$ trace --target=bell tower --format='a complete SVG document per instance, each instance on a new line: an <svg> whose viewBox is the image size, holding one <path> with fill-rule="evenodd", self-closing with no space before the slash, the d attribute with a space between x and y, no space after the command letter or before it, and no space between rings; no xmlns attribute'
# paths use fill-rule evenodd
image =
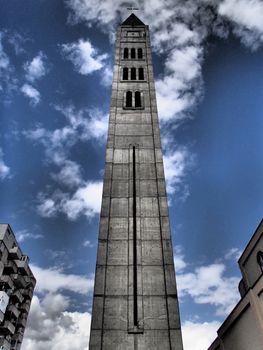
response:
<svg viewBox="0 0 263 350"><path fill-rule="evenodd" d="M174 267L173 254L169 223L161 144L156 102L149 29L136 15L132 14L120 25L117 32L114 70L104 179L96 269L89 350L183 350Z"/></svg>

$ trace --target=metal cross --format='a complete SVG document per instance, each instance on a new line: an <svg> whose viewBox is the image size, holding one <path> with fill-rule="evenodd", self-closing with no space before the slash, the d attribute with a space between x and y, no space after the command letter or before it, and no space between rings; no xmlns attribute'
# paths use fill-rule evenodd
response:
<svg viewBox="0 0 263 350"><path fill-rule="evenodd" d="M139 10L139 8L133 7L127 7L127 10L135 11Z"/></svg>

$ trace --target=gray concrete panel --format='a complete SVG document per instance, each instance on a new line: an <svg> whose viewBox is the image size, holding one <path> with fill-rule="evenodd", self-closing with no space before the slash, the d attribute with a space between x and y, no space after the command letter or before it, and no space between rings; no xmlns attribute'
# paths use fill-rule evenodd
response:
<svg viewBox="0 0 263 350"><path fill-rule="evenodd" d="M142 269L143 292L143 295L148 295L146 296L155 295L165 295L164 277L163 266L143 266Z"/></svg>
<svg viewBox="0 0 263 350"><path fill-rule="evenodd" d="M107 273L106 292L106 296L112 296L116 295L123 296L127 295L128 291L128 267L122 266L108 266L107 269Z"/></svg>
<svg viewBox="0 0 263 350"><path fill-rule="evenodd" d="M115 331L113 330L109 331L105 330L103 336L103 350L134 350L134 339L133 335L128 334L127 331ZM96 350L100 350L98 347Z"/></svg>
<svg viewBox="0 0 263 350"><path fill-rule="evenodd" d="M128 219L127 217L125 218L111 218L110 220L109 235L109 239L112 240L119 240L123 239L124 240L128 239Z"/></svg>
<svg viewBox="0 0 263 350"><path fill-rule="evenodd" d="M160 232L160 222L159 217L153 217L147 218L147 217L141 219L141 234L142 240L160 240L161 237Z"/></svg>
<svg viewBox="0 0 263 350"><path fill-rule="evenodd" d="M128 265L128 241L123 241L111 240L113 241L108 241L108 257L107 264L110 265Z"/></svg>
<svg viewBox="0 0 263 350"><path fill-rule="evenodd" d="M161 242L159 241L153 240L155 241L142 241L142 264L145 265L162 265L163 263L163 259Z"/></svg>
<svg viewBox="0 0 263 350"><path fill-rule="evenodd" d="M111 217L127 217L128 215L128 199L126 198L112 198L111 203Z"/></svg>
<svg viewBox="0 0 263 350"><path fill-rule="evenodd" d="M138 350L170 350L169 335L168 331L157 330L153 330L153 331L148 330L144 332L143 336L138 336Z"/></svg>
<svg viewBox="0 0 263 350"><path fill-rule="evenodd" d="M168 329L167 309L166 308L166 299L165 297L153 296L144 296L143 300L144 314L144 329L151 329L155 330Z"/></svg>
<svg viewBox="0 0 263 350"><path fill-rule="evenodd" d="M120 179L124 179L128 180L129 170L128 164L114 164L113 167L113 171L112 176L115 180Z"/></svg>
<svg viewBox="0 0 263 350"><path fill-rule="evenodd" d="M105 330L126 330L126 332L128 327L127 320L127 298L121 297L107 297L109 296L105 297L105 303L104 322L103 326Z"/></svg>

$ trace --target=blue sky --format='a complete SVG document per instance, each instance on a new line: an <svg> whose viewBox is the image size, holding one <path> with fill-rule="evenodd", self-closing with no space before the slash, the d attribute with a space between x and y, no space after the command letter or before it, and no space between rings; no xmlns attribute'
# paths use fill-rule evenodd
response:
<svg viewBox="0 0 263 350"><path fill-rule="evenodd" d="M23 249L31 258L31 265L38 281L22 350L63 349L87 349L101 196L114 47L114 34L117 24L129 14L123 1L86 1L82 0L54 1L1 1L0 50L0 174L1 208L0 221L10 223ZM262 150L263 76L263 4L258 0L189 1L156 0L133 3L141 9L137 14L145 23L150 25L157 96L169 200L185 350L203 350L211 343L220 324L239 299L237 288L240 276L236 261L262 218L263 172Z"/></svg>

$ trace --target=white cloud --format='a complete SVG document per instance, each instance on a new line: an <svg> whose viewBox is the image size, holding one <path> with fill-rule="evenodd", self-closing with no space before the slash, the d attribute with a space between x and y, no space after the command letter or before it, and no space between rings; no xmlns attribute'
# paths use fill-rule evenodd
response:
<svg viewBox="0 0 263 350"><path fill-rule="evenodd" d="M226 253L224 257L227 260L234 260L234 262L237 262L240 257L242 253L242 251L240 249L236 248L232 248L230 249L226 252Z"/></svg>
<svg viewBox="0 0 263 350"><path fill-rule="evenodd" d="M105 142L108 126L108 116L103 114L97 109L88 110L84 109L77 111L71 106L64 107L60 106L54 107L66 117L67 124L61 128L50 131L39 126L32 130L24 131L24 135L29 139L39 143L43 145L48 162L58 167L60 171L51 173L52 178L68 188L68 192L57 190L50 194L41 192L38 196L37 203L38 201L37 210L40 216L49 218L55 216L59 213L63 213L71 220L76 220L80 215L84 215L88 218L94 217L100 210L102 191L102 181L87 181L83 178L81 166L74 161L69 159L71 148L77 143L95 139L98 143Z"/></svg>
<svg viewBox="0 0 263 350"><path fill-rule="evenodd" d="M236 277L230 277L224 276L226 265L222 264L214 264L198 267L193 272L178 274L177 277L177 283L180 297L182 298L186 295L190 295L196 304L208 304L216 306L216 314L220 316L225 316L229 313L239 300L239 295L237 288L240 279Z"/></svg>
<svg viewBox="0 0 263 350"><path fill-rule="evenodd" d="M179 245L178 245L174 247L174 259L175 269L177 273L179 273L183 271L187 266L188 265L186 261L185 260L185 256L184 256L182 247Z"/></svg>
<svg viewBox="0 0 263 350"><path fill-rule="evenodd" d="M36 288L36 292L43 293L56 293L65 290L73 292L80 294L85 295L93 291L94 279L92 275L92 277L88 277L81 275L70 274L66 274L56 267L52 268L42 268L31 263L31 268L35 276L37 281Z"/></svg>
<svg viewBox="0 0 263 350"><path fill-rule="evenodd" d="M59 349L70 350L88 350L88 345L91 319L91 315L87 312L70 312L66 311L70 304L70 300L61 294L47 294L42 301L36 296L33 297L28 320L22 347L22 350L55 350Z"/></svg>
<svg viewBox="0 0 263 350"><path fill-rule="evenodd" d="M45 217L52 217L60 213L65 214L69 220L76 220L80 215L84 215L88 218L92 218L100 212L102 193L102 184L101 180L96 182L83 182L79 188L72 195L56 191L49 197L41 192L38 199L39 203L37 207L37 210L40 216Z"/></svg>
<svg viewBox="0 0 263 350"><path fill-rule="evenodd" d="M111 86L112 82L113 75L113 71L111 67L107 67L102 71L101 76L101 84L107 87Z"/></svg>
<svg viewBox="0 0 263 350"><path fill-rule="evenodd" d="M50 198L46 198L44 194L42 193L41 192L38 196L39 203L37 207L37 212L38 212L40 216L48 218L53 217L55 216L57 211L56 209L56 205L54 200Z"/></svg>
<svg viewBox="0 0 263 350"><path fill-rule="evenodd" d="M201 65L203 58L203 49L197 46L185 46L187 47L173 49L165 63L166 74L163 78L156 81L156 91L158 108L161 121L166 122L172 119L179 120L188 116L184 113L188 110L194 107L197 101L202 94L201 71Z"/></svg>
<svg viewBox="0 0 263 350"><path fill-rule="evenodd" d="M188 187L184 183L184 179L188 169L192 166L194 157L190 153L185 147L180 147L174 151L170 150L163 156L164 165L164 169L166 181L167 193L169 194L173 194L176 192L181 191L182 195L182 199L188 198L189 192ZM168 148L169 149L169 145Z"/></svg>
<svg viewBox="0 0 263 350"><path fill-rule="evenodd" d="M45 153L48 160L53 163L65 169L61 171L74 171L79 177L81 170L78 165L71 160L67 160L70 149L78 142L82 141L83 142L94 139L100 143L105 142L108 128L108 115L103 113L97 109L83 109L77 110L71 105L67 106L55 106L56 110L63 114L66 119L66 123L62 128L53 130L48 130L38 125L35 129L24 131L24 135L28 138L43 145L45 149ZM65 179L62 173L56 176L59 179Z"/></svg>
<svg viewBox="0 0 263 350"><path fill-rule="evenodd" d="M75 220L82 214L89 218L93 217L100 212L101 207L102 191L102 187L103 185L101 181L96 182L90 182L79 188L77 190L71 198L67 197L63 198L60 204L61 210L71 220Z"/></svg>
<svg viewBox="0 0 263 350"><path fill-rule="evenodd" d="M0 31L0 67L1 71L3 68L4 70L8 68L10 64L10 61L7 55L4 50L2 42L3 35Z"/></svg>
<svg viewBox="0 0 263 350"><path fill-rule="evenodd" d="M21 243L22 242L28 239L41 239L45 237L41 234L38 234L27 231L29 230L24 229L16 232L16 237L17 241Z"/></svg>
<svg viewBox="0 0 263 350"><path fill-rule="evenodd" d="M37 105L40 101L40 94L38 90L31 85L26 83L21 88L21 90L25 96L29 98L31 103L33 106Z"/></svg>
<svg viewBox="0 0 263 350"><path fill-rule="evenodd" d="M77 42L66 44L61 45L62 51L66 58L70 60L74 65L76 70L81 74L86 75L90 74L95 71L99 70L105 65L105 61L108 56L107 54L100 55L97 49L93 47L89 40L81 39Z"/></svg>
<svg viewBox="0 0 263 350"><path fill-rule="evenodd" d="M221 324L217 321L199 323L201 322L197 322L187 321L182 324L182 332L183 338L184 350L205 350L210 346L217 336L217 331Z"/></svg>
<svg viewBox="0 0 263 350"><path fill-rule="evenodd" d="M90 240L86 240L83 242L83 246L85 247L89 247L90 248L94 247L94 245Z"/></svg>
<svg viewBox="0 0 263 350"><path fill-rule="evenodd" d="M81 168L79 164L70 160L65 160L63 163L59 173L56 174L52 174L52 177L57 181L68 186L69 187L73 187L78 186L83 182L82 177Z"/></svg>
<svg viewBox="0 0 263 350"><path fill-rule="evenodd" d="M218 9L218 13L229 20L233 25L234 29L234 33L240 38L242 43L247 46L254 50L258 48L263 42L263 5L262 1L256 0L225 0L220 3Z"/></svg>
<svg viewBox="0 0 263 350"><path fill-rule="evenodd" d="M255 30L263 34L263 4L261 0L224 0L219 4L218 11L220 15L225 16L229 19L236 23L241 25L251 30Z"/></svg>
<svg viewBox="0 0 263 350"><path fill-rule="evenodd" d="M26 79L30 81L30 82L34 82L34 81L39 79L44 76L47 72L48 68L47 69L46 57L42 52L38 52L40 53L35 57L33 58L31 62L29 62L29 61L25 63L24 67L26 74Z"/></svg>
<svg viewBox="0 0 263 350"><path fill-rule="evenodd" d="M4 157L3 151L0 147L0 180L3 180L9 178L11 176L10 171L10 167L7 166L4 161L3 157Z"/></svg>

